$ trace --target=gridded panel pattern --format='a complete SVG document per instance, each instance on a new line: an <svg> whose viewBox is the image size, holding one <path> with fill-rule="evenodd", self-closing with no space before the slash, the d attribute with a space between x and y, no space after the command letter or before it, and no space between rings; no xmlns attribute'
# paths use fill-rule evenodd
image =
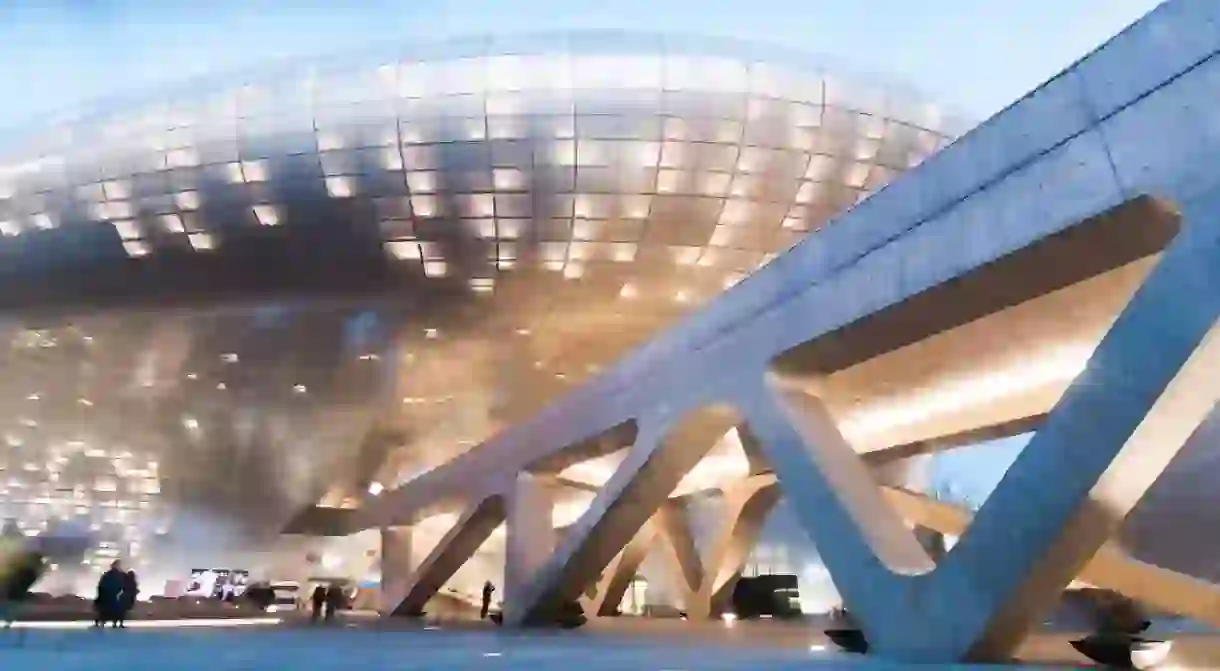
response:
<svg viewBox="0 0 1220 671"><path fill-rule="evenodd" d="M380 244L391 267L410 279L400 298L418 317L399 337L401 414L421 437L437 435L411 423L456 421L445 407L483 403L488 417L458 440L464 449L504 422L516 421L758 268L950 141L957 123L917 96L790 58L763 58L750 48L651 36L570 35L539 41L479 40L428 46L362 62L295 66L275 73L193 87L53 128L0 160L0 258L24 241L76 229L94 231L77 254L147 261L167 252L224 256L266 233L296 231L319 240L368 240ZM336 244L335 263L353 257Z"/></svg>

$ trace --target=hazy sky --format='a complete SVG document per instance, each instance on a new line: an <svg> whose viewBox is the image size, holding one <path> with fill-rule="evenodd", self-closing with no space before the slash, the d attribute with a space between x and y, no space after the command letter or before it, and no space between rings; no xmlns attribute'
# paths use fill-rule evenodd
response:
<svg viewBox="0 0 1220 671"><path fill-rule="evenodd" d="M573 28L651 30L767 41L826 55L862 70L897 77L977 119L985 118L1051 76L1160 3L1156 0L615 0L350 0L346 2L315 0L12 0L0 4L0 127L11 128L46 112L68 110L82 101L140 91L190 77L227 70L247 71L274 60L322 55L388 44L484 33L508 34ZM981 500L1027 440L1019 438L957 452L936 464L937 477L959 482L961 491Z"/></svg>
<svg viewBox="0 0 1220 671"><path fill-rule="evenodd" d="M270 60L323 54L395 42L484 33L515 33L568 28L646 29L768 41L835 57L866 71L898 76L975 117L986 117L1051 76L1159 3L1155 0L812 0L409 0L209 0L11 0L0 5L0 128L22 123L43 112L64 110L81 101L126 92L220 70L247 70Z"/></svg>

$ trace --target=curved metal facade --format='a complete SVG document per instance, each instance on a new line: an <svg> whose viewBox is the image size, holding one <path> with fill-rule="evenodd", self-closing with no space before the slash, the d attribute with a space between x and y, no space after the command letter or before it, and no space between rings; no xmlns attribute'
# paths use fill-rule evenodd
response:
<svg viewBox="0 0 1220 671"><path fill-rule="evenodd" d="M150 501L136 489L101 494L93 471L71 490L58 486L65 449L91 450L105 459L135 451L165 471L213 441L246 445L233 435L259 434L241 454L275 442L278 456L256 470L265 481L297 461L314 485L333 477L330 502L351 498L374 481L391 483L470 448L507 423L519 421L770 259L950 141L960 127L936 106L904 90L829 71L801 57L734 45L649 36L572 35L525 41L477 40L377 55L348 64L299 65L241 80L220 80L61 123L0 159L0 306L17 315L53 315L42 337L78 339L80 309L104 311L87 323L157 354L140 356L98 343L87 367L78 360L39 374L72 389L96 388L98 368L138 382L64 394L98 397L73 431L99 437L90 443L20 423L41 383L5 375L2 425L45 448L36 456L4 462L10 478L3 506L28 529L41 528L62 508L86 517L104 500ZM315 451L298 448L301 434L340 415L352 426ZM346 335L360 319L375 321L379 336L357 348ZM169 487L207 509L202 484ZM207 473L256 486L241 467ZM126 316L166 305L187 307L171 316ZM303 485L291 494L296 505L317 499ZM296 326L267 328L268 308L280 319ZM125 407L123 428L100 432ZM15 348L5 366L23 366ZM18 328L13 342L33 336Z"/></svg>

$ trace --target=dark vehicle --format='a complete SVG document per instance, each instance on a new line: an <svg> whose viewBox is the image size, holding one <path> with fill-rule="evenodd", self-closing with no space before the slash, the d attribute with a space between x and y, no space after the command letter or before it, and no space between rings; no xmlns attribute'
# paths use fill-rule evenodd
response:
<svg viewBox="0 0 1220 671"><path fill-rule="evenodd" d="M748 619L763 617L771 617L783 619L799 618L802 614L799 604L799 593L797 576L790 574L775 574L740 578L733 589L732 600L733 611L739 618Z"/></svg>

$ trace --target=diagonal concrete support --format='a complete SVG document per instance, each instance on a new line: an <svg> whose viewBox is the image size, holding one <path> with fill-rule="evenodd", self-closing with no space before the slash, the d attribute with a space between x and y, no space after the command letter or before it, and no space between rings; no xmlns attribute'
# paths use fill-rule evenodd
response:
<svg viewBox="0 0 1220 671"><path fill-rule="evenodd" d="M549 479L529 473L521 473L516 478L508 495L507 506L504 603L512 603L519 598L522 587L543 564L553 551L556 535L553 525L553 513L556 485Z"/></svg>
<svg viewBox="0 0 1220 671"><path fill-rule="evenodd" d="M653 518L662 541L661 547L667 559L667 565L671 568L673 588L678 591L678 600L688 609L704 580L704 568L691 526L689 510L683 500L670 499L664 503Z"/></svg>
<svg viewBox="0 0 1220 671"><path fill-rule="evenodd" d="M647 523L613 561L591 594L583 603L587 615L609 616L615 614L632 582L638 574L639 569L657 537L657 529L655 518Z"/></svg>
<svg viewBox="0 0 1220 671"><path fill-rule="evenodd" d="M1220 398L1220 341L1215 330L1220 304L1220 246L1208 221L1184 235L1164 255L1094 352L1085 371L1077 377L979 513L972 527L939 565L933 563L882 496L820 402L812 398L797 399L767 383L741 394L739 400L804 527L815 541L840 591L878 653L909 661L942 662L1007 659L1031 627L1102 546ZM1220 199L1215 197L1185 218L1188 223L1220 214Z"/></svg>
<svg viewBox="0 0 1220 671"><path fill-rule="evenodd" d="M718 532L708 557L701 583L687 606L688 617L692 620L705 619L722 610L727 603L742 569L757 540L767 516L780 500L780 490L771 476L754 476L723 488L724 506Z"/></svg>
<svg viewBox="0 0 1220 671"><path fill-rule="evenodd" d="M423 613L425 605L440 589L478 550L497 527L504 522L506 513L503 497L492 495L467 509L433 549L410 574L409 578L396 587L396 591L384 594L383 608L392 614L416 616ZM383 558L383 573L386 566Z"/></svg>
<svg viewBox="0 0 1220 671"><path fill-rule="evenodd" d="M565 602L577 600L588 585L593 584L614 558L662 506L684 476L699 462L730 427L738 423L738 415L729 408L715 408L696 413L673 426L644 423L624 462L600 491L589 508L562 539L549 559L521 590L521 598L507 603L504 621L507 625L525 624L545 619L547 611Z"/></svg>
<svg viewBox="0 0 1220 671"><path fill-rule="evenodd" d="M378 610L383 615L391 613L401 600L402 596L407 593L411 580L417 569L414 550L414 530L412 526L381 527L381 589Z"/></svg>
<svg viewBox="0 0 1220 671"><path fill-rule="evenodd" d="M1220 587L1171 570L1142 562L1129 556L1115 543L1107 542L1079 573L1078 579L1095 586L1114 590L1163 612L1173 613L1192 618L1204 624L1220 628ZM885 496L905 518L943 534L961 536L968 529L972 517L970 511L919 494L895 488L886 488Z"/></svg>

